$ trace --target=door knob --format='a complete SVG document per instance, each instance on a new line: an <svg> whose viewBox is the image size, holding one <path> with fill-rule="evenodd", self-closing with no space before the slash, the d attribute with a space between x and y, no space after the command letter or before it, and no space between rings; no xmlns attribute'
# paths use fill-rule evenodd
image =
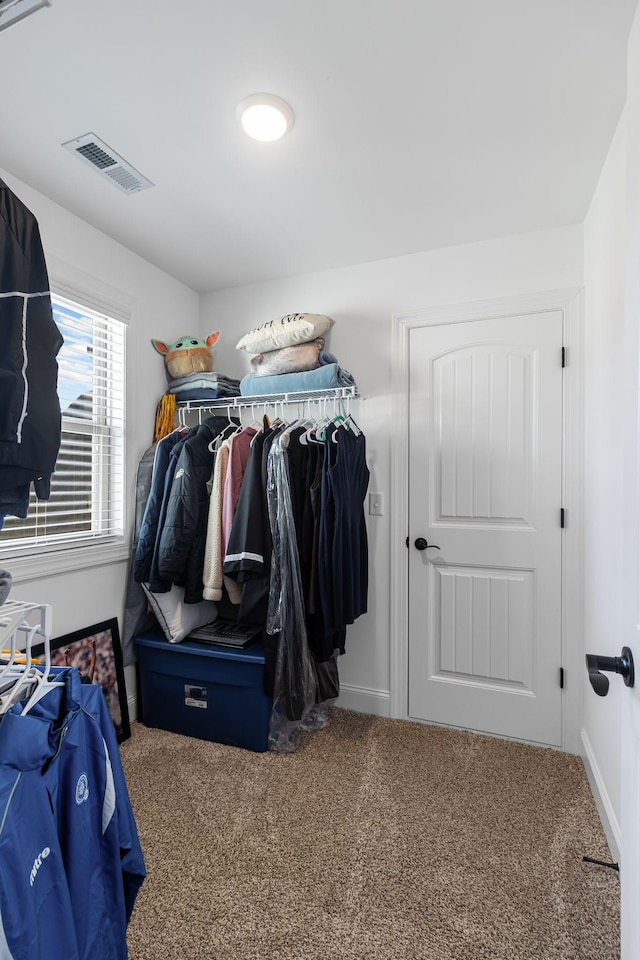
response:
<svg viewBox="0 0 640 960"><path fill-rule="evenodd" d="M632 687L634 683L634 665L632 651L626 646L622 648L621 657L609 657L589 654L585 657L591 685L598 696L606 696L609 688L609 678L599 671L603 670L620 674L623 678L625 685Z"/></svg>
<svg viewBox="0 0 640 960"><path fill-rule="evenodd" d="M422 551L428 548L439 549L439 546L433 544L429 544L426 539L422 537L418 537L415 541L415 545L416 549Z"/></svg>

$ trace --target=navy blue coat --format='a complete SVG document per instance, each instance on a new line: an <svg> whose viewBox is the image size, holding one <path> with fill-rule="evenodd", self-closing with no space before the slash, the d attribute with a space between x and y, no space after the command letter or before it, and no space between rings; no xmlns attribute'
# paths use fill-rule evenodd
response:
<svg viewBox="0 0 640 960"><path fill-rule="evenodd" d="M209 445L229 423L228 417L210 417L200 425L195 435L185 441L179 456L167 504L166 514L160 535L157 558L158 575L162 579L185 587L185 603L197 603L203 599L203 572L209 504L209 493L207 484L212 474L214 455L209 449Z"/></svg>

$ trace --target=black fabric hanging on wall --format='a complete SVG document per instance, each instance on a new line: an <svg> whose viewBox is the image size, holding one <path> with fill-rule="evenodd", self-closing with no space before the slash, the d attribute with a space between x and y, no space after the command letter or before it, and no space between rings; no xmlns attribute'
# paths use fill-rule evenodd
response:
<svg viewBox="0 0 640 960"><path fill-rule="evenodd" d="M60 408L57 390L57 355L64 341L53 319L47 270L37 220L4 182L0 180L0 352L0 525L6 514L26 518L31 482L39 499L48 500L50 495L50 477L54 470L60 443Z"/></svg>

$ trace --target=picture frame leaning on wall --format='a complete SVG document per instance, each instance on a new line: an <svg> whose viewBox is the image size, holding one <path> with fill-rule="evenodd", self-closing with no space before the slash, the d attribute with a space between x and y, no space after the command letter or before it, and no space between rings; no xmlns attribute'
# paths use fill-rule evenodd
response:
<svg viewBox="0 0 640 960"><path fill-rule="evenodd" d="M123 659L117 618L112 618L51 640L51 665L59 667L71 666L77 669L81 676L100 686L104 693L108 708L114 724L118 743L127 740L131 735L124 675ZM43 649L42 645L33 648L33 655L37 656Z"/></svg>

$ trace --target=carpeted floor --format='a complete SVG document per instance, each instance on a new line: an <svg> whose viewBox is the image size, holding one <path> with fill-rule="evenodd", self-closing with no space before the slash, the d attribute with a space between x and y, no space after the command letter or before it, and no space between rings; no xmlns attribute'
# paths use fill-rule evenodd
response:
<svg viewBox="0 0 640 960"><path fill-rule="evenodd" d="M330 727L307 737L294 755L257 754L133 725L133 738L122 746L122 756L148 870L128 932L131 960L399 960L612 960L619 957L619 880L614 871L582 863L583 853L607 861L610 857L580 758L462 732L334 710Z"/></svg>

